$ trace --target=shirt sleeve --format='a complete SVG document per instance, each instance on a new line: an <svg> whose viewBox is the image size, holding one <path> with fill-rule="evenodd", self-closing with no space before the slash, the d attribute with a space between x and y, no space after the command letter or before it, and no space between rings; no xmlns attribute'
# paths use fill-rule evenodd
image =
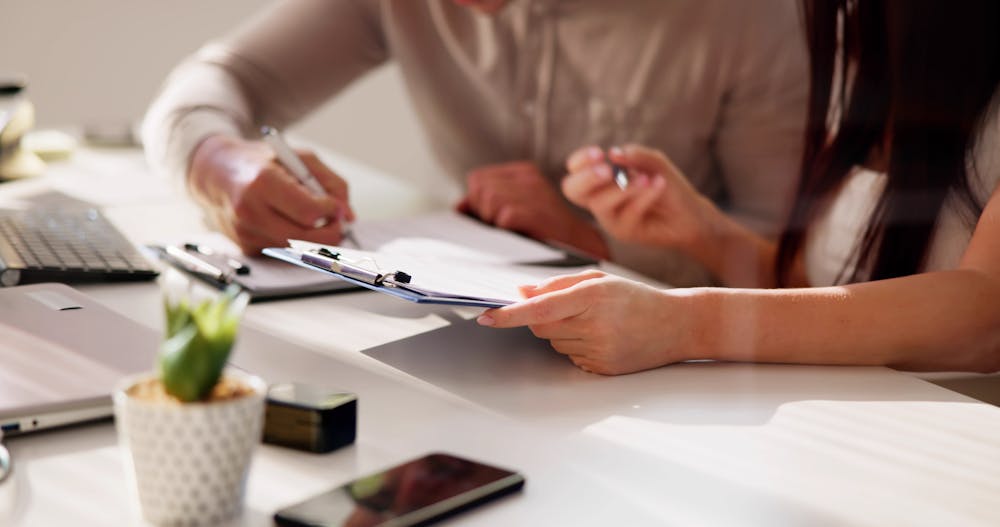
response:
<svg viewBox="0 0 1000 527"><path fill-rule="evenodd" d="M250 137L263 122L283 127L303 117L364 73L385 62L388 54L379 14L380 4L377 0L282 0L257 15L223 39L207 44L173 70L146 114L142 128L142 136L147 158L153 168L181 181L185 180L192 152L209 135L220 134Z"/></svg>
<svg viewBox="0 0 1000 527"><path fill-rule="evenodd" d="M807 113L809 82L805 32L794 1L774 0L765 2L750 2L742 37L737 39L729 91L726 95L715 139L715 155L727 192L725 208L736 220L765 236L774 237L780 232L791 206L798 181Z"/></svg>

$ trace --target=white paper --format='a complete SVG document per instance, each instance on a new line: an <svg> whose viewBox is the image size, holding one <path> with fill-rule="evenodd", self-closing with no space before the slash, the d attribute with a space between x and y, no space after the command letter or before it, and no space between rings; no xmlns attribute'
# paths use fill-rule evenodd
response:
<svg viewBox="0 0 1000 527"><path fill-rule="evenodd" d="M537 241L505 230L489 226L453 211L446 211L429 214L357 223L351 229L362 249L387 254L422 257L431 254L436 258L459 261L501 264L519 263L523 264L556 260L565 257L562 252Z"/></svg>
<svg viewBox="0 0 1000 527"><path fill-rule="evenodd" d="M440 297L462 297L513 302L522 299L517 286L535 284L550 277L570 273L573 269L500 263L492 263L442 258L437 254L422 250L417 254L405 254L364 251L346 247L326 246L292 239L289 246L298 251L316 250L321 247L340 254L345 262L365 269L383 274L398 271L402 271L410 275L412 288Z"/></svg>

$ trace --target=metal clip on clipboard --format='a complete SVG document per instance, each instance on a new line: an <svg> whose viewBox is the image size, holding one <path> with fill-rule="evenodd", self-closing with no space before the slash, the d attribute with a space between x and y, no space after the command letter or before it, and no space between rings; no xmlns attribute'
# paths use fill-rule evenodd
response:
<svg viewBox="0 0 1000 527"><path fill-rule="evenodd" d="M334 248L328 248L307 242L290 241L292 247L284 248L271 247L263 250L265 255L296 265L339 277L343 280L366 288L416 303L457 305L481 307L499 307L513 303L510 299L496 298L430 289L412 282L412 275L401 271L382 273L374 258L367 256L354 260L348 259ZM370 261L370 265L365 266L364 261Z"/></svg>
<svg viewBox="0 0 1000 527"><path fill-rule="evenodd" d="M341 254L331 251L326 248L321 248L315 251L304 251L301 256L302 261L314 266L375 286L400 287L410 283L412 277L407 273L400 271L395 271L388 273L382 273L365 268L354 262L349 262L341 258Z"/></svg>

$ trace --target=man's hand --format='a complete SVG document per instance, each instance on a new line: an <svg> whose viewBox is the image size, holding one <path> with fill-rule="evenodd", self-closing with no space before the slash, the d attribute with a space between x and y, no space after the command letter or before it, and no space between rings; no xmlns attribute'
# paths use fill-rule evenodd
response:
<svg viewBox="0 0 1000 527"><path fill-rule="evenodd" d="M471 171L467 176L467 196L456 206L459 211L476 216L483 221L501 228L519 232L542 241L557 241L577 248L604 260L609 256L608 249L599 231L569 207L558 191L542 174L536 165L530 162L512 162L503 164L485 166Z"/></svg>
<svg viewBox="0 0 1000 527"><path fill-rule="evenodd" d="M338 244L342 237L342 221L353 221L354 215L348 204L348 185L309 151L297 151L298 155L325 189L329 196L315 197L277 161L273 152L265 143L221 136L211 136L202 142L194 152L188 176L188 185L191 193L223 232L237 243L245 254L256 254L266 247L287 245L287 239L301 239L321 243Z"/></svg>

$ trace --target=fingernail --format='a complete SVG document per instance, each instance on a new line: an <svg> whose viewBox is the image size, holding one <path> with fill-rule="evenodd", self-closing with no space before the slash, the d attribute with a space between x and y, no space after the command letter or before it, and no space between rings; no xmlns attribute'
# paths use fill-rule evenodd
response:
<svg viewBox="0 0 1000 527"><path fill-rule="evenodd" d="M479 325L486 326L492 326L496 323L494 319L488 315L480 315L476 320Z"/></svg>
<svg viewBox="0 0 1000 527"><path fill-rule="evenodd" d="M314 230L315 229L319 229L324 227L329 224L329 220L325 217L321 217L316 220L313 225Z"/></svg>
<svg viewBox="0 0 1000 527"><path fill-rule="evenodd" d="M592 160L596 161L600 161L604 159L604 154L600 148L594 147L588 148L588 155Z"/></svg>
<svg viewBox="0 0 1000 527"><path fill-rule="evenodd" d="M620 147L616 146L609 148L609 154L617 156L624 156L624 150Z"/></svg>

